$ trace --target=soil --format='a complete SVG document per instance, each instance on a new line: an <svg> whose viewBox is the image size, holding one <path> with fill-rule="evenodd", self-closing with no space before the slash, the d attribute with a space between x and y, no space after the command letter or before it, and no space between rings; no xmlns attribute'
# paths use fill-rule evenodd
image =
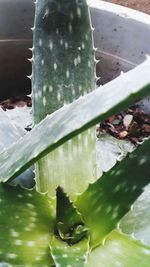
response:
<svg viewBox="0 0 150 267"><path fill-rule="evenodd" d="M138 10L145 13L150 14L150 0L105 0L105 1L113 3L118 4L131 8Z"/></svg>
<svg viewBox="0 0 150 267"><path fill-rule="evenodd" d="M25 95L26 96L20 96L8 99L5 100L0 102L0 107L5 111L13 109L16 107L22 107L26 106L31 107L32 105L32 101L30 97Z"/></svg>
<svg viewBox="0 0 150 267"><path fill-rule="evenodd" d="M150 114L146 113L142 108L136 105L134 105L129 108L116 115L112 116L107 120L103 121L105 122L100 123L99 127L97 127L97 135L99 138L102 134L107 133L118 139L131 141L134 145L136 145L142 142L146 138L150 136Z"/></svg>

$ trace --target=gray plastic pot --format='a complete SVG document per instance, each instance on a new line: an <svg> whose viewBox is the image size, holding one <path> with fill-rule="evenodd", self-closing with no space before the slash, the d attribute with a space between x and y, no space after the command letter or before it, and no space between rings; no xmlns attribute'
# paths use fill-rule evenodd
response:
<svg viewBox="0 0 150 267"><path fill-rule="evenodd" d="M9 97L7 96L20 95L30 92L31 85L29 79L25 76L31 74L31 65L27 58L31 58L31 52L28 48L32 46L32 32L30 28L33 26L34 16L34 2L31 0L0 0L0 100Z"/></svg>
<svg viewBox="0 0 150 267"><path fill-rule="evenodd" d="M97 73L101 78L99 83L103 84L111 80L119 75L121 71L125 72L133 68L145 60L146 55L150 55L150 16L130 9L99 0L88 0L92 17L92 24L95 29L94 34L95 45L98 49L97 54L97 58L101 59L100 63L97 66ZM25 76L31 74L31 64L27 60L27 58L31 57L31 52L27 49L32 46L32 31L29 29L33 26L34 16L34 5L32 0L0 0L0 98L3 99L9 96L16 95L21 95L29 92L31 87L30 82Z"/></svg>

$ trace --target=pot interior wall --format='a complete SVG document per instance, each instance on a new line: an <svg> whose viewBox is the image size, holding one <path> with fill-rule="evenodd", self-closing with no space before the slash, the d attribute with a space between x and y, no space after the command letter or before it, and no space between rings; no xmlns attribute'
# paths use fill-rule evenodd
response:
<svg viewBox="0 0 150 267"><path fill-rule="evenodd" d="M26 76L31 74L31 63L26 59L31 57L31 52L28 48L32 47L32 34L31 27L33 27L34 14L34 10L35 6L33 0L0 0L0 100L6 99L8 97L30 93L31 89L31 82Z"/></svg>
<svg viewBox="0 0 150 267"><path fill-rule="evenodd" d="M150 54L150 45L149 47L150 40L146 42L147 39L150 34L150 18L148 23L144 21L139 21L135 18L130 17L125 8L117 9L118 11L111 9L112 4L104 3L98 0L93 0L93 3L97 2L97 7L91 6L92 24L95 29L94 34L94 38L95 46L98 50L96 56L100 61L97 65L97 75L101 77L98 83L103 84L111 80L119 75L121 71L125 72L129 70L144 61L146 57L146 54ZM21 1L17 0L13 2L9 0L0 0L0 100L16 95L20 95L31 92L31 81L25 77L31 74L31 64L27 60L27 58L31 58L31 52L27 49L32 46L32 33L30 29L33 25L34 15L34 6L33 1L27 0L23 0ZM110 8L102 8L106 6Z"/></svg>
<svg viewBox="0 0 150 267"><path fill-rule="evenodd" d="M122 72L128 71L144 61L146 59L146 55L150 55L150 16L145 14L112 4L101 1L96 0L96 5L100 9L91 7L92 21L93 26L95 29L94 34L95 46L97 49L97 57L100 61L97 65L97 75L101 77L98 84L104 84L109 81L117 77Z"/></svg>

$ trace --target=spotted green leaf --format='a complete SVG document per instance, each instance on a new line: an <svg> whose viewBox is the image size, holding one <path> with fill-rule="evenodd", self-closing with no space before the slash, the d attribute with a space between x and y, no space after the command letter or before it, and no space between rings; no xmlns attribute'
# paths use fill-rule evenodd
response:
<svg viewBox="0 0 150 267"><path fill-rule="evenodd" d="M25 131L19 128L18 128L14 125L13 125L11 121L5 112L1 109L0 110L0 123L1 121L0 128L0 149L3 150L11 146L12 144L12 143L16 142L19 138L25 134Z"/></svg>
<svg viewBox="0 0 150 267"><path fill-rule="evenodd" d="M118 223L121 219L130 209L132 205L142 192L144 188L150 181L150 156L150 138L137 148L134 152L130 154L123 160L115 165L111 170L104 174L98 181L93 184L89 185L88 189L80 196L78 198L75 204L79 211L82 215L85 223L89 231L91 239L91 246L94 247L98 245L103 242L107 235L114 229L115 229Z"/></svg>
<svg viewBox="0 0 150 267"><path fill-rule="evenodd" d="M72 102L79 97L94 89L95 85L95 66L94 57L93 38L88 6L87 5L86 0L63 0L65 1L57 0L52 1L50 0L38 0L36 4L33 47L33 72L32 83L33 91L32 91L34 119L35 123L39 123L46 115L51 113L62 107L64 104Z"/></svg>
<svg viewBox="0 0 150 267"><path fill-rule="evenodd" d="M50 115L37 125L36 125L32 131L27 134L20 140L10 148L4 152L0 154L0 180L4 182L13 178L31 165L44 155L55 149L64 142L70 139L74 136L96 124L99 121L105 119L126 107L141 97L148 95L150 90L150 58L148 60L136 68L98 89L75 101L69 105L62 108Z"/></svg>
<svg viewBox="0 0 150 267"><path fill-rule="evenodd" d="M81 96L86 94L95 88L95 53L93 45L93 37L88 7L85 0L76 1L76 0L53 1L49 0L37 1L35 15L34 37L33 48L33 76L32 80L33 94L32 92L34 121L37 123L44 119L46 115L55 111L68 103L70 103ZM80 135L80 139L75 137L69 144L64 144L59 149L43 158L36 164L36 172L37 190L43 192L49 191L49 194L55 196L55 191L58 186L62 186L66 192L70 192L70 180L74 179L74 187L72 195L84 191L88 184L96 179L95 164L95 127L91 131ZM80 163L80 173L78 168Z"/></svg>
<svg viewBox="0 0 150 267"><path fill-rule="evenodd" d="M148 185L143 193L138 199L133 206L131 211L122 219L120 224L119 227L125 234L129 234L133 236L133 238L135 238L150 246L150 200L150 185Z"/></svg>
<svg viewBox="0 0 150 267"><path fill-rule="evenodd" d="M89 244L88 233L80 214L69 199L69 197L63 192L62 188L58 187L57 190L57 198L56 217L55 234L52 234L50 242L51 254L56 265L63 267L76 266L80 267L84 266L87 261L87 257L89 252Z"/></svg>
<svg viewBox="0 0 150 267"><path fill-rule="evenodd" d="M55 215L55 203L49 198L45 195L41 195L33 190L25 190L20 188L16 188L5 185L0 184L0 263L6 262L11 266L21 265L28 266L45 266L49 267L53 265L53 261L50 256L49 245L50 232L53 228Z"/></svg>
<svg viewBox="0 0 150 267"><path fill-rule="evenodd" d="M67 243L62 241L54 236L53 236L51 240L50 246L51 252L52 257L56 265L56 266L67 267L84 267L87 260L87 256L88 256L87 252L89 249L87 238L83 238L79 243L72 245L74 246L69 246Z"/></svg>
<svg viewBox="0 0 150 267"><path fill-rule="evenodd" d="M58 187L57 190L57 204L56 223L56 233L59 237L70 245L72 245L79 242L83 237L87 236L87 230L85 226L81 217L81 215L76 209L71 201L70 201L68 196L63 192L62 188Z"/></svg>
<svg viewBox="0 0 150 267"><path fill-rule="evenodd" d="M135 146L129 141L124 140L120 140L108 134L100 134L99 138L97 140L96 146L97 172L99 177L104 173L102 172L106 172L112 168L116 163L118 161L122 160L127 154L129 151L130 153L134 150Z"/></svg>
<svg viewBox="0 0 150 267"><path fill-rule="evenodd" d="M133 267L137 266L144 267L149 267L150 265L150 247L143 244L138 241L134 240L129 236L120 233L116 231L113 231L108 237L105 242L104 245L102 245L93 250L89 257L89 260L86 266L87 267L94 267L92 266L101 267Z"/></svg>
<svg viewBox="0 0 150 267"><path fill-rule="evenodd" d="M24 130L20 127L15 126L11 120L7 115L1 108L0 110L0 149L3 150L7 149L8 148L19 139L26 134L25 130ZM34 177L35 179L34 166L32 166L9 183L14 186L19 185L24 188L33 188L33 187L35 184Z"/></svg>

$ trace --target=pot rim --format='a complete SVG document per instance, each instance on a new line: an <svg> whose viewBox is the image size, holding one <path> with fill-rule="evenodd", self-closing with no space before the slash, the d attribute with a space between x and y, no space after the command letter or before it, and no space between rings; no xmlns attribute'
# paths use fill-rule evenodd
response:
<svg viewBox="0 0 150 267"><path fill-rule="evenodd" d="M114 13L123 18L136 20L136 21L150 25L150 15L147 14L136 10L119 5L113 3L97 0L87 0L88 4L90 8L94 8L98 9L112 13Z"/></svg>

